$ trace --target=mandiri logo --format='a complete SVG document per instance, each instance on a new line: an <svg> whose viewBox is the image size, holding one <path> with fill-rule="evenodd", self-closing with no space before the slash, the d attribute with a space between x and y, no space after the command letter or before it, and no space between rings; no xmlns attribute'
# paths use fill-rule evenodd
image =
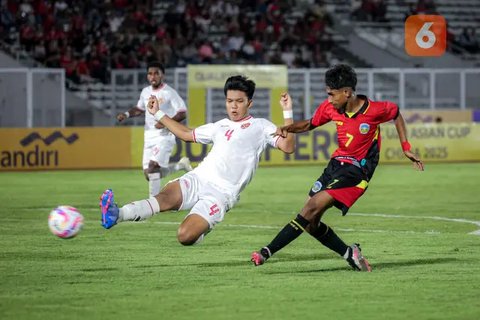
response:
<svg viewBox="0 0 480 320"><path fill-rule="evenodd" d="M54 142L59 139L63 139L69 144L71 144L78 140L78 135L75 133L71 134L70 136L66 137L59 131L54 131L53 133L48 136L44 138L43 138L36 132L31 133L20 141L20 144L25 147L32 143L36 140L40 140L44 142L44 144L48 146Z"/></svg>

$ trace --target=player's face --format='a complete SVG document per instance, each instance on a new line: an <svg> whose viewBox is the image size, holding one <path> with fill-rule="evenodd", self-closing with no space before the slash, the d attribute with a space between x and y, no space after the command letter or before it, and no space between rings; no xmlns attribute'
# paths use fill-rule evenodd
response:
<svg viewBox="0 0 480 320"><path fill-rule="evenodd" d="M164 76L163 72L158 68L152 67L150 68L148 68L147 75L147 79L150 84L153 88L157 88L162 84Z"/></svg>
<svg viewBox="0 0 480 320"><path fill-rule="evenodd" d="M237 90L228 90L226 98L226 108L229 119L233 121L238 121L246 117L248 114L249 109L252 105L252 100L249 100L245 92Z"/></svg>
<svg viewBox="0 0 480 320"><path fill-rule="evenodd" d="M344 88L338 89L332 89L328 87L326 88L327 93L329 102L333 105L335 109L339 110L345 107L347 103L348 99L348 90Z"/></svg>

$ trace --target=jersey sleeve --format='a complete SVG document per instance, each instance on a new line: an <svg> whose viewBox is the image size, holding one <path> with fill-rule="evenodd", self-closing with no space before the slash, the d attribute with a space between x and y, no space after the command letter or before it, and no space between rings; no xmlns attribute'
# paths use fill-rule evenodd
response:
<svg viewBox="0 0 480 320"><path fill-rule="evenodd" d="M389 121L397 118L399 113L399 109L398 105L392 102L388 101L385 101L381 103L382 112L381 113L381 122L387 122Z"/></svg>
<svg viewBox="0 0 480 320"><path fill-rule="evenodd" d="M277 129L276 125L269 121L265 119L264 118L263 124L263 128L264 138L267 144L271 145L273 147L277 147L278 140L283 138L282 137L274 135Z"/></svg>
<svg viewBox="0 0 480 320"><path fill-rule="evenodd" d="M211 144L213 141L213 137L215 132L216 126L214 123L210 123L198 127L193 130L193 138L194 142L204 144Z"/></svg>
<svg viewBox="0 0 480 320"><path fill-rule="evenodd" d="M318 106L310 122L315 127L317 127L329 122L332 118L328 107L329 103L328 99L326 99Z"/></svg>
<svg viewBox="0 0 480 320"><path fill-rule="evenodd" d="M172 89L171 92L171 102L170 100L171 105L175 111L175 113L183 112L187 112L187 109L184 101L180 96L177 91L176 91Z"/></svg>

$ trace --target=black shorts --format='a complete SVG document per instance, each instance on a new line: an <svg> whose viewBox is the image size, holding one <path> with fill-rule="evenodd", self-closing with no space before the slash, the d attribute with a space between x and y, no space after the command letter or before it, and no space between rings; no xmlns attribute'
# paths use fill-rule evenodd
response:
<svg viewBox="0 0 480 320"><path fill-rule="evenodd" d="M341 210L343 215L345 215L356 200L364 193L368 186L368 182L373 172L369 172L368 168L333 159L331 159L321 176L315 181L309 192L309 196L312 197L320 191L326 191L335 199L334 206Z"/></svg>

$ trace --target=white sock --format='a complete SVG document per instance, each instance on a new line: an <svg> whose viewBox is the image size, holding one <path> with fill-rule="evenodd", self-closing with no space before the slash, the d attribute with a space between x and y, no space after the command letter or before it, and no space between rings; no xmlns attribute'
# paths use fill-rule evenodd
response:
<svg viewBox="0 0 480 320"><path fill-rule="evenodd" d="M155 197L151 197L151 198L133 202L125 205L119 209L119 221L139 221L144 220L160 212L160 205Z"/></svg>
<svg viewBox="0 0 480 320"><path fill-rule="evenodd" d="M180 170L178 163L172 163L167 166L169 167L160 167L160 171L161 177L165 177L171 174Z"/></svg>
<svg viewBox="0 0 480 320"><path fill-rule="evenodd" d="M158 173L152 173L148 174L149 182L149 195L152 197L156 196L160 191L161 184L161 180L160 173L156 172Z"/></svg>

